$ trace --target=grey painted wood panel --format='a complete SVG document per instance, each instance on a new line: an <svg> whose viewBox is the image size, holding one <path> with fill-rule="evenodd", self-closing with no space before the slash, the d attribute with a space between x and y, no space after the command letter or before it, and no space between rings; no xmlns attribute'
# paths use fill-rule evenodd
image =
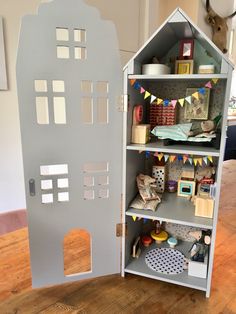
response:
<svg viewBox="0 0 236 314"><path fill-rule="evenodd" d="M117 111L117 102L122 92L122 74L116 32L113 23L101 19L97 9L86 5L80 0L56 0L40 5L37 16L25 16L22 21L17 62L17 78L23 151L24 169L29 230L32 279L34 287L55 284L119 272L120 268L120 239L116 238L116 224L120 222L122 114ZM91 271L71 276L64 276L63 265L63 237L72 229L86 229L91 235ZM47 175L40 173L40 166L66 165L68 169L62 173ZM41 182L47 179L52 181L53 187L48 190L41 190ZM67 178L70 185L62 190L57 184L57 180ZM35 180L35 196L30 196L29 179ZM62 81L63 88L58 91L58 87L53 88L54 81ZM37 100L40 109L37 113L36 104ZM59 194L61 190L68 194Z"/></svg>

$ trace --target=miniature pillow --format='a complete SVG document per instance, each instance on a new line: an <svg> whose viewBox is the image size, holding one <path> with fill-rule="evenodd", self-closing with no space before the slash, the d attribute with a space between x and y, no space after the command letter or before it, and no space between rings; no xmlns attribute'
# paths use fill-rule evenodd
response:
<svg viewBox="0 0 236 314"><path fill-rule="evenodd" d="M188 139L189 133L191 129L192 125L192 123L188 123L184 124L180 124L168 126L157 126L150 132L159 138L162 139L170 139L178 141L185 141Z"/></svg>
<svg viewBox="0 0 236 314"><path fill-rule="evenodd" d="M129 206L129 208L131 208L143 210L150 210L155 211L157 207L157 205L162 201L159 199L157 199L144 202L141 196L138 194L135 198L131 203Z"/></svg>

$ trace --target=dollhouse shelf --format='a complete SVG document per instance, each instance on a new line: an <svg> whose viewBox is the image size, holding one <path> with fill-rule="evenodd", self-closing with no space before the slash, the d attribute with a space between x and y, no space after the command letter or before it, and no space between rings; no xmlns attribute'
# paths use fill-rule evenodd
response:
<svg viewBox="0 0 236 314"><path fill-rule="evenodd" d="M153 271L146 265L145 261L145 257L148 251L158 247L169 247L167 243L165 243L158 245L154 242L149 248L142 248L142 253L138 259L131 257L128 262L124 272L128 273L144 276L149 278L156 279L163 281L180 285L201 290L206 291L207 283L207 279L204 279L191 276L188 276L188 272L185 270L181 273L177 275L168 275ZM189 251L193 243L183 241L178 244L176 248L183 253L185 257L189 257Z"/></svg>
<svg viewBox="0 0 236 314"><path fill-rule="evenodd" d="M157 141L155 142L151 142L144 145L145 144L128 144L127 146L127 150L147 151L156 152L156 151L165 153L178 154L185 154L194 155L205 156L209 155L210 156L219 157L221 151L211 147L196 146L190 145L178 145L180 144L174 145L164 146L162 141Z"/></svg>
<svg viewBox="0 0 236 314"><path fill-rule="evenodd" d="M209 229L213 229L213 220L209 218L198 217L194 215L195 209L193 203L185 198L181 197L177 197L176 193L171 193L165 192L162 198L162 202L158 206L155 212L148 210L142 210L130 208L126 211L126 216L133 216L145 218L149 219L162 220L168 222L176 223L178 224L196 227Z"/></svg>
<svg viewBox="0 0 236 314"><path fill-rule="evenodd" d="M166 75L129 75L128 77L129 79L144 80L204 80L204 79L208 80L216 78L221 79L227 79L227 74L189 74L185 75L173 74L168 74Z"/></svg>

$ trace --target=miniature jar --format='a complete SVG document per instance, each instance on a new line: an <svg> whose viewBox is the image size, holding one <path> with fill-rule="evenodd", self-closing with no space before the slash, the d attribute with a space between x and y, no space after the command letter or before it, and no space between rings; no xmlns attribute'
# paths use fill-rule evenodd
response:
<svg viewBox="0 0 236 314"><path fill-rule="evenodd" d="M168 180L170 181L167 181L167 191L171 193L177 192L177 181L172 180Z"/></svg>
<svg viewBox="0 0 236 314"><path fill-rule="evenodd" d="M144 236L141 238L142 244L146 247L150 246L152 242L152 238L149 236L145 236L147 235Z"/></svg>
<svg viewBox="0 0 236 314"><path fill-rule="evenodd" d="M174 248L177 244L178 242L176 238L172 237L170 237L167 241L170 247L170 248Z"/></svg>

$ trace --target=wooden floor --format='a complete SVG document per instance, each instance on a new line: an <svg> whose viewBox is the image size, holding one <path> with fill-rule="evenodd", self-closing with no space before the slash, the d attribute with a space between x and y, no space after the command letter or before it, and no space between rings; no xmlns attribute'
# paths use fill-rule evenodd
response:
<svg viewBox="0 0 236 314"><path fill-rule="evenodd" d="M224 166L224 173L222 185L222 193L216 247L211 297L207 300L203 292L137 276L129 275L122 279L119 275L108 276L100 278L41 289L31 289L31 283L27 229L19 230L0 237L0 314L57 313L61 314L66 313L106 313L110 314L121 313L159 313L192 313L202 314L211 313L222 313L227 314L236 313L236 208L236 161L227 161Z"/></svg>

